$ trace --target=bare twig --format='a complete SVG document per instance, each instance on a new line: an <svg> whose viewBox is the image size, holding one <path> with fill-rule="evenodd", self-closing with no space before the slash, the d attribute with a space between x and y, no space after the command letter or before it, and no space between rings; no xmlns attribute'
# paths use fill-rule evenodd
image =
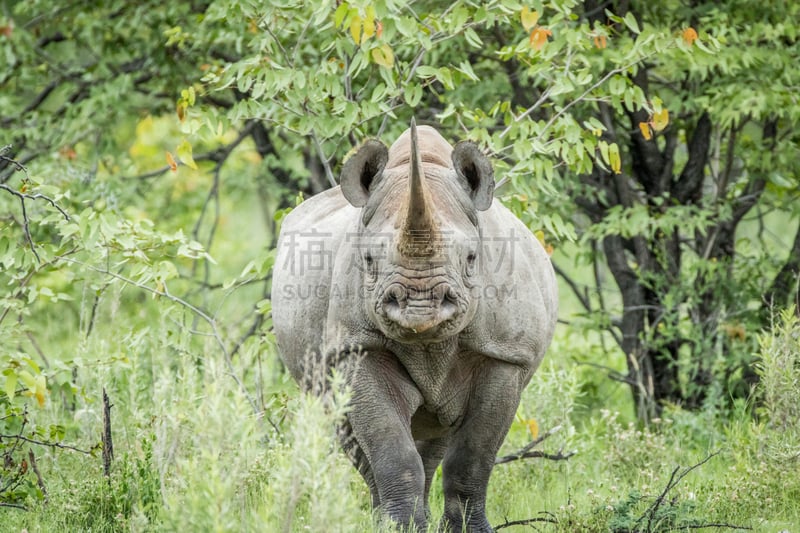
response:
<svg viewBox="0 0 800 533"><path fill-rule="evenodd" d="M724 523L708 523L704 524L691 525L683 526L687 529L694 529L717 528L724 528L738 530L751 530L754 528L747 526L743 526Z"/></svg>
<svg viewBox="0 0 800 533"><path fill-rule="evenodd" d="M571 288L574 294L586 311L590 313L593 311L590 298L588 296L568 274L555 263L553 261L553 267L555 271Z"/></svg>
<svg viewBox="0 0 800 533"><path fill-rule="evenodd" d="M5 439L14 440L18 442L24 442L53 448L66 449L78 452L87 455L92 455L93 450L85 450L59 442L41 441L29 438L22 435L16 435L0 434L0 439Z"/></svg>
<svg viewBox="0 0 800 533"><path fill-rule="evenodd" d="M111 463L114 457L112 436L111 429L111 420L110 416L111 406L107 393L104 387L102 391L103 411L103 433L102 438L103 450L102 448L104 474L107 479L110 475L110 471Z"/></svg>
<svg viewBox="0 0 800 533"><path fill-rule="evenodd" d="M30 231L30 221L27 214L25 200L34 200L43 199L57 210L64 216L66 220L70 220L70 215L51 198L40 193L33 194L29 194L17 191L4 183L0 183L0 189L4 190L17 197L20 201L23 218L23 231L31 249L39 264L41 261L35 247Z"/></svg>
<svg viewBox="0 0 800 533"><path fill-rule="evenodd" d="M318 154L320 161L322 164L325 171L326 176L331 187L335 187L337 184L334 175L330 166L330 162L324 152L320 141L318 135L313 130L311 136Z"/></svg>
<svg viewBox="0 0 800 533"><path fill-rule="evenodd" d="M558 520L550 515L545 517L537 517L533 518L510 521L506 518L504 523L499 525L493 526L495 530L498 530L514 526L527 525L538 523L545 523L558 524ZM548 513L541 513L544 514L550 514Z"/></svg>
<svg viewBox="0 0 800 533"><path fill-rule="evenodd" d="M38 468L33 450L29 449L28 457L30 465L37 479L37 483L44 497L45 501L47 501L47 490L42 476Z"/></svg>
<svg viewBox="0 0 800 533"><path fill-rule="evenodd" d="M634 379L627 375L623 374L617 370L611 367L591 362L579 360L575 359L575 363L579 365L584 365L603 370L607 372L610 379L632 386L638 385Z"/></svg>
<svg viewBox="0 0 800 533"><path fill-rule="evenodd" d="M8 503L4 502L0 502L0 507L12 508L21 510L26 511L28 510L25 506L18 504Z"/></svg>
<svg viewBox="0 0 800 533"><path fill-rule="evenodd" d="M502 464L526 458L543 458L551 460L565 460L575 455L578 451L573 451L565 453L561 450L554 454L547 453L533 449L546 439L562 429L561 424L544 433L516 452L505 456L495 458L495 464Z"/></svg>

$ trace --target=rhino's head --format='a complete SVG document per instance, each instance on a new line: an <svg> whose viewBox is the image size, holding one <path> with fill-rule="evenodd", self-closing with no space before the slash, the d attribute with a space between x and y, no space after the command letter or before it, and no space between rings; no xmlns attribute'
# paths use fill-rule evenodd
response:
<svg viewBox="0 0 800 533"><path fill-rule="evenodd" d="M474 143L462 142L453 147L432 128L423 126L417 129L412 119L411 127L388 149L378 141L368 141L344 165L341 178L342 193L353 206L362 207L360 231L354 253L362 274L367 317L388 337L403 342L442 340L459 332L474 318L478 302L472 293L480 271L480 240L477 211L489 209L493 199L494 180L492 166Z"/></svg>

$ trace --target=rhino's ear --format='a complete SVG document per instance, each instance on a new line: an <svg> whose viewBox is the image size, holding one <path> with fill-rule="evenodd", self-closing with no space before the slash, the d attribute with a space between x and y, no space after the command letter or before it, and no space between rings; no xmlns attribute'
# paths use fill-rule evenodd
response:
<svg viewBox="0 0 800 533"><path fill-rule="evenodd" d="M494 182L493 169L489 160L480 150L476 144L466 141L461 141L453 148L452 159L457 175L464 183L476 209L482 211L488 209L492 203L495 183Z"/></svg>
<svg viewBox="0 0 800 533"><path fill-rule="evenodd" d="M346 161L341 172L340 182L342 192L350 204L356 207L362 207L367 203L372 185L381 174L388 160L388 148L378 140L368 140L359 148L357 152Z"/></svg>

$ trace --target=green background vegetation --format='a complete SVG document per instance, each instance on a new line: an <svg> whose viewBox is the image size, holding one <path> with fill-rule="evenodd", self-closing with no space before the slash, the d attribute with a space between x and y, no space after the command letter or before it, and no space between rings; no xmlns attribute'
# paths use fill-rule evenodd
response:
<svg viewBox="0 0 800 533"><path fill-rule="evenodd" d="M800 108L800 6L790 2L515 2L337 2L0 0L0 528L4 531L364 531L382 527L370 513L367 489L337 449L334 425L346 409L346 389L328 404L300 395L281 367L271 332L269 280L280 217L303 198L332 186L347 152L369 136L392 142L414 116L453 141L468 138L480 143L495 162L499 196L552 250L562 293L561 325L543 366L528 388L501 455L510 454L557 427L536 449L550 454L578 452L567 460L523 459L496 466L489 488L488 518L500 530L580 531L795 530L800 527L800 326L798 321ZM114 455L107 477L103 461L103 389L110 395ZM441 510L441 494L434 490L432 508Z"/></svg>

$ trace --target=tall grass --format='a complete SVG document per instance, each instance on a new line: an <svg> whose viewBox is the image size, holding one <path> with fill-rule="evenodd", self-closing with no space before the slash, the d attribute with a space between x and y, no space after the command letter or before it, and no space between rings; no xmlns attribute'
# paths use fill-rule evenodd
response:
<svg viewBox="0 0 800 533"><path fill-rule="evenodd" d="M187 333L180 310L167 306L158 311L147 329L113 327L111 322L97 325L98 333L74 348L87 363L78 374L80 393L73 412L53 398L47 416L66 422L68 439L89 448L98 441L102 422L99 392L105 386L113 401L112 418L116 454L110 478L104 478L100 458L53 451L41 455L40 466L50 499L30 512L0 510L1 531L301 531L386 531L372 515L368 490L339 449L335 427L346 411L347 391L338 382L327 400L301 394L280 372L276 354L260 343L245 347L230 366L221 358L212 339ZM505 531L619 531L680 531L709 524L747 526L761 532L800 528L800 386L800 320L787 310L760 339L759 385L750 402L740 402L731 413L710 417L668 405L663 418L647 428L631 421L629 404L605 382L606 378L572 362L573 357L592 347L582 346L562 331L553 351L528 387L501 454L514 452L538 433L560 425L562 429L539 446L549 452L578 450L568 461L522 460L497 466L490 483L487 512L493 525L535 519L527 525L509 526ZM437 479L432 492L433 524L441 514L442 496ZM669 488L671 477L715 454ZM250 397L258 398L265 411L254 412ZM245 376L243 389L229 373Z"/></svg>

